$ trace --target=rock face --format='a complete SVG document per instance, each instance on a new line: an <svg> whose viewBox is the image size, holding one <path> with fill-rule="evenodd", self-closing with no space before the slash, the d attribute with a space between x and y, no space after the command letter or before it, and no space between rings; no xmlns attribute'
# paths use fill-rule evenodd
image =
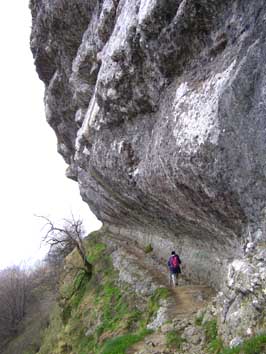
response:
<svg viewBox="0 0 266 354"><path fill-rule="evenodd" d="M226 277L228 264L235 259L241 259L246 242L262 243L265 239L266 189L266 151L265 130L266 74L263 61L266 54L266 6L264 0L89 0L30 0L33 19L31 46L39 78L45 82L45 104L47 120L55 131L58 139L58 150L68 164L67 176L79 182L81 195L96 215L112 232L134 239L143 244L151 243L155 252L163 258L167 257L172 248L176 248L185 264L184 272L194 280L208 283L219 290L234 292L243 290L229 284ZM243 266L247 270L241 282L249 282L249 265Z"/></svg>

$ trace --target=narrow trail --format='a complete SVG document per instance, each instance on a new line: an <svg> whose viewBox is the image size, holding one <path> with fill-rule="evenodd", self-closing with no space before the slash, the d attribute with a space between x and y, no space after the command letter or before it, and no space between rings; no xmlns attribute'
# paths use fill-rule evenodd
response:
<svg viewBox="0 0 266 354"><path fill-rule="evenodd" d="M195 313L201 308L206 305L208 301L215 293L212 289L206 286L192 285L181 285L176 288L171 290L174 294L176 302L176 306L174 310L175 315L186 315Z"/></svg>
<svg viewBox="0 0 266 354"><path fill-rule="evenodd" d="M166 264L167 259L163 265L152 252L147 253L137 245L134 241L127 239L123 239L116 235L112 235L111 241L113 248L121 250L126 253L133 263L138 265L138 267L142 269L144 273L148 274L157 285L168 288L171 294L170 298L168 299L167 312L169 320L176 322L183 323L181 322L193 323L195 315L198 311L206 305L215 294L215 291L211 288L207 286L193 284L181 274L178 280L178 286L174 288L169 285L169 273ZM167 329L157 331L145 337L145 339L128 349L127 354L171 354L177 352L167 348L166 337ZM201 351L197 351L198 354L202 353ZM108 244L110 241L108 238Z"/></svg>
<svg viewBox="0 0 266 354"><path fill-rule="evenodd" d="M151 253L146 253L132 241L126 240L112 235L112 238L116 241L118 247L122 248L129 254L135 256L139 265L144 269L148 271L152 278L156 280L156 282L169 289L174 300L170 309L171 317L175 318L187 316L197 312L201 308L206 305L210 298L215 295L215 291L211 288L207 286L189 284L187 280L181 275L178 282L180 284L174 288L169 285L169 274L166 265L162 265Z"/></svg>

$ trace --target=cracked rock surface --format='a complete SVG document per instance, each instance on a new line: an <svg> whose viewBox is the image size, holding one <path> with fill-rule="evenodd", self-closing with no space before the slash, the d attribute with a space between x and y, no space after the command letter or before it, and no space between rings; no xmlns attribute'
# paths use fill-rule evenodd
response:
<svg viewBox="0 0 266 354"><path fill-rule="evenodd" d="M68 164L67 176L78 182L82 198L106 227L122 237L132 239L145 246L150 243L157 256L166 259L172 249L176 249L183 260L184 273L195 282L206 283L223 292L226 316L242 334L248 329L237 320L242 316L233 316L233 306L239 307L245 296L253 291L251 310L266 303L264 295L256 293L256 281L253 277L253 265L256 254L260 252L257 245L265 242L266 200L266 144L265 140L266 122L265 117L266 73L264 68L266 28L266 3L262 0L71 0L31 0L32 24L31 47L40 79L45 83L45 107L47 120L57 135L59 152ZM254 257L248 258L244 254L249 244L254 244ZM259 270L255 278L264 281Z"/></svg>

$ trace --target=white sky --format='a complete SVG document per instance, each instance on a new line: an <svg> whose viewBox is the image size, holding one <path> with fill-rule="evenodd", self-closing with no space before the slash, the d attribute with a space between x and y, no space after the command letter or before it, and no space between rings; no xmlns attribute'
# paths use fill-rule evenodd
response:
<svg viewBox="0 0 266 354"><path fill-rule="evenodd" d="M88 231L99 228L100 224L80 197L77 183L66 178L65 174L66 164L56 150L56 141L54 133L47 123L44 115L43 94L44 87L36 74L29 43L31 20L30 11L28 7L28 0L18 0L15 4L11 1L3 1L0 7L0 51L0 91L1 103L0 112L1 116L0 145L1 156L0 165L0 198L1 202L0 221L0 269L23 261L32 262L44 254L44 249L40 249L41 229L44 223L33 215L45 215L54 220L58 220L67 217L72 211L74 215L82 217Z"/></svg>

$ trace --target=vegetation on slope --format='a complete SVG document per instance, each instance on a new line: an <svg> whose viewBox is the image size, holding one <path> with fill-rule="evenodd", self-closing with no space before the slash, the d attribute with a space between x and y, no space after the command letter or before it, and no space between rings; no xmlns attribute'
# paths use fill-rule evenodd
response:
<svg viewBox="0 0 266 354"><path fill-rule="evenodd" d="M167 298L170 294L168 289L159 287L153 293L150 297L140 297L127 284L119 282L117 273L113 267L109 249L101 240L102 231L92 233L85 241L86 256L93 267L92 276L82 268L82 261L77 251L73 251L66 259L64 270L64 275L61 280L57 302L51 314L50 321L45 317L42 321L42 313L36 312L32 309L31 316L25 317L24 328L9 345L5 354L92 354L125 354L136 342L140 347L144 344L143 338L151 332L147 327L158 311L160 301ZM202 334L205 339L205 352L209 354L259 354L266 353L266 335L260 335L247 340L237 347L230 349L225 347L218 334L217 323L215 319L204 322L204 313L195 319L195 325L201 326ZM168 349L182 352L183 348L189 344L184 337L183 329L179 331L175 328L165 333L165 344ZM45 293L47 284L40 281L38 286L34 288L36 298L40 298ZM40 330L45 327L42 334L40 339Z"/></svg>
<svg viewBox="0 0 266 354"><path fill-rule="evenodd" d="M109 354L120 354L125 353L126 349L142 339L150 332L146 328L147 323L157 310L160 298L167 296L167 289L159 289L148 300L138 298L135 292L125 285L118 284L118 275L113 266L105 245L100 240L101 232L93 232L85 242L85 245L89 262L93 264L93 274L89 280L85 272L80 270L76 275L73 271L65 277L61 285L59 305L53 314L50 325L43 334L43 343L38 354L65 354L69 353L82 354L94 353ZM71 264L71 269L78 268L80 262L75 251L67 258L67 265Z"/></svg>
<svg viewBox="0 0 266 354"><path fill-rule="evenodd" d="M28 269L17 266L10 267L0 272L0 352L5 354L36 353L40 347L41 339L40 334L43 328L47 325L49 318L49 314L55 301L55 277L50 277L50 272L49 265L45 264L40 264L30 269Z"/></svg>
<svg viewBox="0 0 266 354"><path fill-rule="evenodd" d="M202 317L197 319L196 324L199 326L203 326L205 334L206 353L211 354L266 354L266 334L262 334L254 336L245 340L240 344L232 348L226 347L221 339L218 334L217 322L214 318L202 324Z"/></svg>

